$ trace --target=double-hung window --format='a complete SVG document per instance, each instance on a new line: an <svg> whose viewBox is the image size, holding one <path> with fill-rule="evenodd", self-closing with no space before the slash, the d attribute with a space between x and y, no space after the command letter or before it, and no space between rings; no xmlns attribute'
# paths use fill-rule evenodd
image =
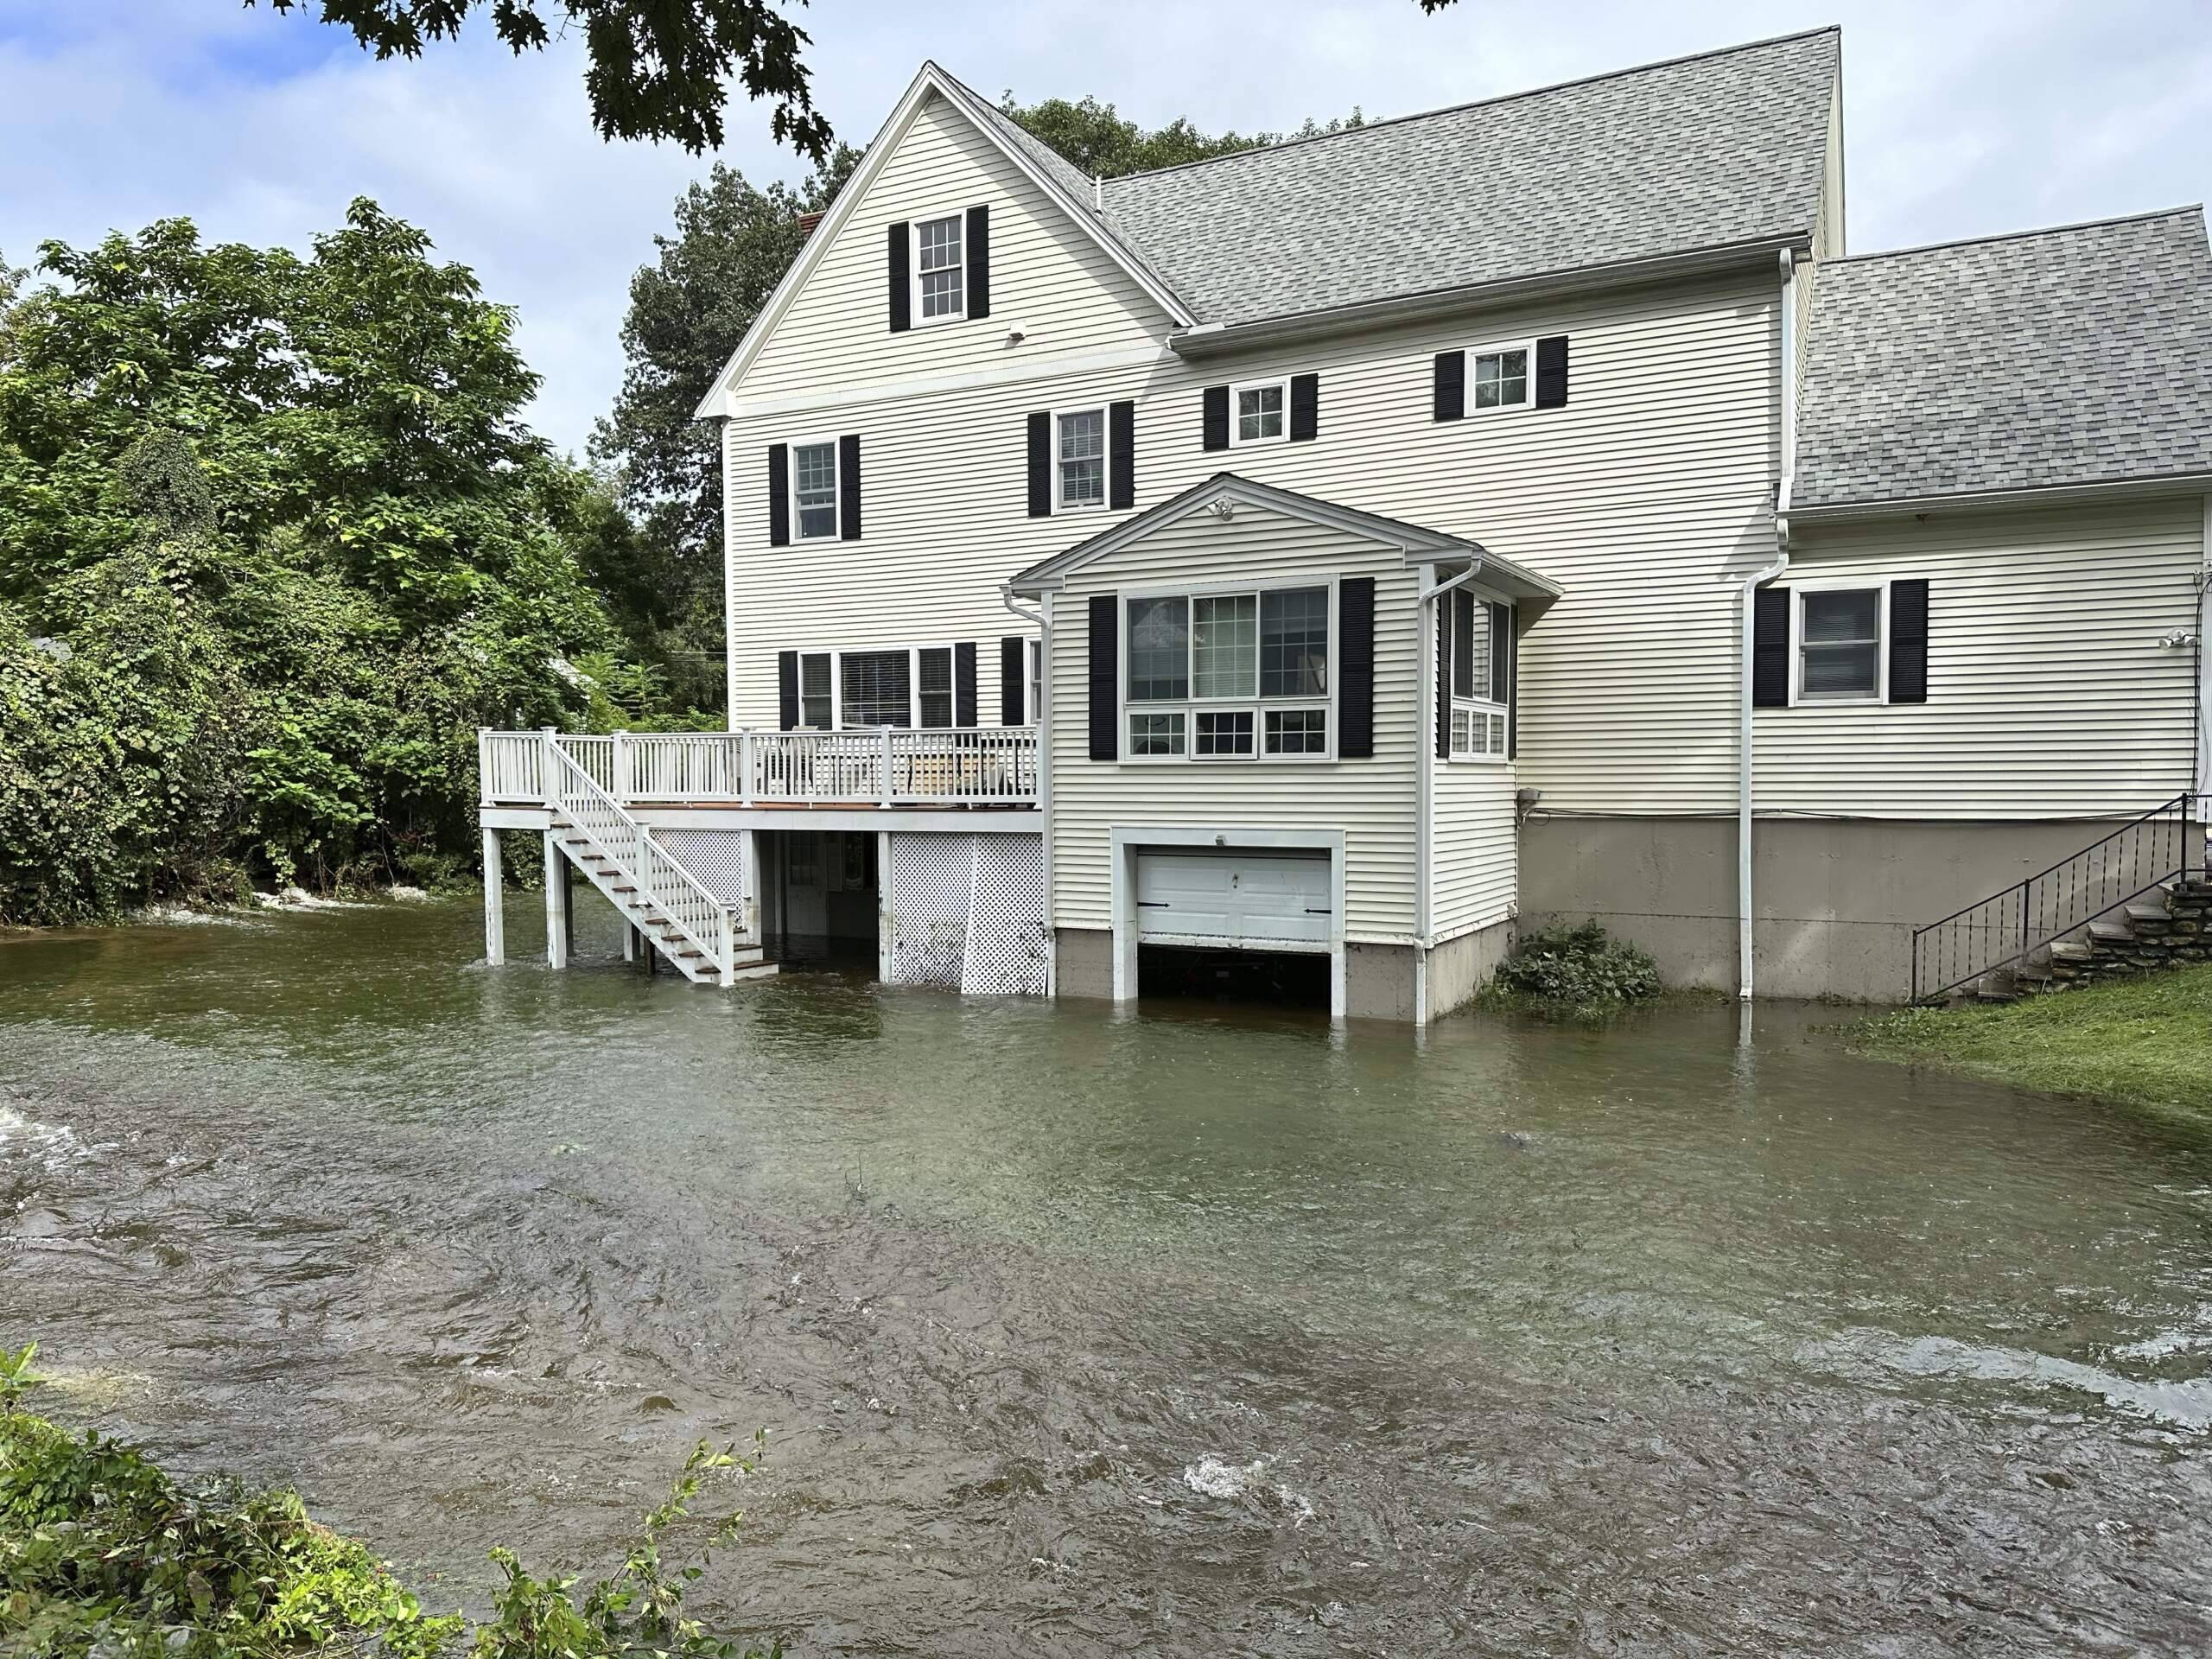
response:
<svg viewBox="0 0 2212 1659"><path fill-rule="evenodd" d="M792 444L791 451L793 519L798 539L837 538L839 533L836 443L832 441Z"/></svg>
<svg viewBox="0 0 2212 1659"><path fill-rule="evenodd" d="M1234 386L1231 392L1234 400L1232 443L1236 447L1284 440L1287 432L1287 382L1286 378Z"/></svg>
<svg viewBox="0 0 2212 1659"><path fill-rule="evenodd" d="M1504 760L1509 747L1512 612L1506 605L1479 600L1463 588L1447 594L1451 687L1449 750L1452 759Z"/></svg>
<svg viewBox="0 0 2212 1659"><path fill-rule="evenodd" d="M1531 399L1530 371L1534 353L1532 342L1523 342L1491 348L1478 348L1469 351L1467 361L1471 406L1476 411L1528 407Z"/></svg>
<svg viewBox="0 0 2212 1659"><path fill-rule="evenodd" d="M1062 511L1104 506L1106 500L1107 415L1103 408L1059 412L1054 417L1056 506Z"/></svg>
<svg viewBox="0 0 2212 1659"><path fill-rule="evenodd" d="M798 657L798 717L801 728L821 730L860 730L883 728L950 728L956 720L954 647L941 645L866 651L801 652Z"/></svg>
<svg viewBox="0 0 2212 1659"><path fill-rule="evenodd" d="M1885 593L1879 587L1859 588L1799 590L1798 601L1796 697L1798 702L1846 701L1881 701L1883 682Z"/></svg>
<svg viewBox="0 0 2212 1659"><path fill-rule="evenodd" d="M963 218L957 213L917 223L914 228L918 316L922 322L958 320L965 315Z"/></svg>
<svg viewBox="0 0 2212 1659"><path fill-rule="evenodd" d="M1327 756L1331 753L1330 588L1314 587L1129 598L1127 603L1126 702L1129 755L1134 759L1223 760Z"/></svg>

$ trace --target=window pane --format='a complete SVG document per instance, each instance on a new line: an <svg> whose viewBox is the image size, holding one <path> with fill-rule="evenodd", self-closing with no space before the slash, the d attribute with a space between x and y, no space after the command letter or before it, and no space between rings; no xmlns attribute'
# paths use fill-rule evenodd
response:
<svg viewBox="0 0 2212 1659"><path fill-rule="evenodd" d="M1313 588L1266 593L1261 595L1261 696L1309 696L1327 695L1328 589Z"/></svg>
<svg viewBox="0 0 2212 1659"><path fill-rule="evenodd" d="M1490 408L1518 404L1525 402L1527 391L1527 351L1523 349L1497 353L1479 354L1474 359L1475 407Z"/></svg>
<svg viewBox="0 0 2212 1659"><path fill-rule="evenodd" d="M923 649L917 653L921 725L925 728L950 728L953 723L952 652L948 648Z"/></svg>
<svg viewBox="0 0 2212 1659"><path fill-rule="evenodd" d="M800 659L800 727L824 731L832 728L830 656L823 654L803 654Z"/></svg>
<svg viewBox="0 0 2212 1659"><path fill-rule="evenodd" d="M1189 695L1188 663L1187 600L1179 597L1130 600L1128 603L1129 632L1128 696L1130 702L1183 700Z"/></svg>
<svg viewBox="0 0 2212 1659"><path fill-rule="evenodd" d="M1058 420L1059 499L1063 506L1103 505L1104 499L1104 459L1105 424L1103 410L1088 410L1061 416Z"/></svg>
<svg viewBox="0 0 2212 1659"><path fill-rule="evenodd" d="M1133 756L1181 755L1185 750L1185 715L1179 712L1151 714L1133 714L1130 717L1130 752Z"/></svg>
<svg viewBox="0 0 2212 1659"><path fill-rule="evenodd" d="M846 727L906 727L912 724L908 652L847 652L841 657L842 724Z"/></svg>
<svg viewBox="0 0 2212 1659"><path fill-rule="evenodd" d="M1252 696L1256 664L1256 605L1255 596L1246 594L1200 598L1193 601L1193 695L1198 696Z"/></svg>
<svg viewBox="0 0 2212 1659"><path fill-rule="evenodd" d="M1243 389L1237 392L1239 442L1254 442L1282 435L1283 388L1278 385Z"/></svg>
<svg viewBox="0 0 2212 1659"><path fill-rule="evenodd" d="M1326 753L1326 711L1320 709L1300 709L1293 710L1269 710L1265 712L1265 740L1267 753L1283 754L1319 754Z"/></svg>
<svg viewBox="0 0 2212 1659"><path fill-rule="evenodd" d="M1491 640L1487 608L1463 589L1452 594L1453 626L1452 674L1453 696L1488 699L1491 691Z"/></svg>
<svg viewBox="0 0 2212 1659"><path fill-rule="evenodd" d="M1818 592L1804 594L1803 638L1806 643L1870 643L1878 641L1878 590L1845 592Z"/></svg>
<svg viewBox="0 0 2212 1659"><path fill-rule="evenodd" d="M1254 718L1251 710L1232 712L1201 711L1197 714L1194 753L1199 756L1249 755L1253 753Z"/></svg>
<svg viewBox="0 0 2212 1659"><path fill-rule="evenodd" d="M1465 709L1456 708L1452 711L1450 748L1454 754L1463 754L1470 752L1470 712Z"/></svg>
<svg viewBox="0 0 2212 1659"><path fill-rule="evenodd" d="M1808 697L1835 696L1873 696L1878 690L1879 645L1860 645L1807 646L1804 652L1801 695Z"/></svg>
<svg viewBox="0 0 2212 1659"><path fill-rule="evenodd" d="M957 215L923 223L918 230L919 285L924 319L960 315L963 307L962 221Z"/></svg>
<svg viewBox="0 0 2212 1659"><path fill-rule="evenodd" d="M1859 590L1843 592L1814 592L1802 594L1802 660L1799 691L1803 697L1870 697L1878 695L1879 664L1879 590Z"/></svg>
<svg viewBox="0 0 2212 1659"><path fill-rule="evenodd" d="M791 452L798 524L797 534L801 537L834 537L837 534L836 505L836 451L832 443L796 445Z"/></svg>

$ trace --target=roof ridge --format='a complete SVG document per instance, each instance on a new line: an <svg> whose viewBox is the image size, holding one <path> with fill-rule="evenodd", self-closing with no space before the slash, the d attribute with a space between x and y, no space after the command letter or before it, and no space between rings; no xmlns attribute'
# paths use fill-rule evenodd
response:
<svg viewBox="0 0 2212 1659"><path fill-rule="evenodd" d="M1976 245L1982 245L2152 220L2203 214L2204 203L2198 201L2165 208L1984 235L1963 237L1871 252L1843 256L1819 263L1825 265L1864 263Z"/></svg>
<svg viewBox="0 0 2212 1659"><path fill-rule="evenodd" d="M1830 24L1732 45L1710 48L1491 96L1374 120L1363 120L1359 126L1287 137L1277 143L1215 156L1116 175L1102 181L1109 194L1116 185L1133 180L1249 160L1303 145L1351 137L1383 128L1454 114L1706 60L1754 51L1825 35L1841 35L1840 24Z"/></svg>

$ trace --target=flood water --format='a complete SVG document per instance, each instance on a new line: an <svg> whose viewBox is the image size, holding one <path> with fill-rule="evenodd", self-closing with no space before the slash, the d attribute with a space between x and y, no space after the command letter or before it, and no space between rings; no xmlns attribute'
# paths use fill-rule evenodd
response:
<svg viewBox="0 0 2212 1659"><path fill-rule="evenodd" d="M695 1605L719 1629L787 1634L798 1655L2185 1655L2212 1644L2212 1166L2114 1115L1840 1057L1805 1014L1763 1010L1747 1045L1729 1007L1664 1011L1594 1032L1459 1016L1426 1034L1246 1010L982 1001L806 975L719 993L601 963L484 969L475 907L443 901L0 943L0 1341L41 1340L50 1414L143 1440L172 1465L296 1482L316 1513L396 1560L432 1605L483 1605L490 1544L599 1571L696 1440L772 1433L764 1475L717 1497L748 1510L744 1543L716 1559ZM510 933L526 947L533 901L516 894Z"/></svg>

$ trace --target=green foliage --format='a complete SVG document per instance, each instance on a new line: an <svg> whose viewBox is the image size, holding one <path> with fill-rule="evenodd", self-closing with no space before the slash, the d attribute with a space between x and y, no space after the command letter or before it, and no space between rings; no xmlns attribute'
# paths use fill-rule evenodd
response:
<svg viewBox="0 0 2212 1659"><path fill-rule="evenodd" d="M761 1435L750 1459L703 1444L694 1451L666 1501L649 1513L620 1568L579 1592L577 1577L533 1576L510 1549L491 1551L503 1581L489 1622L429 1614L365 1548L310 1521L296 1492L283 1488L257 1491L224 1479L184 1489L136 1449L87 1431L80 1439L15 1405L35 1344L0 1358L0 1650L72 1659L276 1659L296 1656L382 1655L386 1659L603 1659L648 1652L690 1659L779 1659L783 1648L746 1648L709 1634L684 1611L685 1595L740 1522L735 1513L715 1521L696 1557L667 1566L662 1548L711 1474L752 1472L766 1446Z"/></svg>
<svg viewBox="0 0 2212 1659"><path fill-rule="evenodd" d="M499 38L518 54L545 48L556 31L580 35L589 62L585 82L597 130L607 138L671 139L695 153L721 147L724 140L722 115L732 77L741 79L750 99L772 99L771 133L818 163L826 157L831 140L830 125L811 105L809 73L799 55L810 37L763 0L268 0L278 14L318 6L321 22L350 29L363 47L380 59L420 56L427 42L456 38L470 12L484 8Z"/></svg>
<svg viewBox="0 0 2212 1659"><path fill-rule="evenodd" d="M474 843L474 728L570 721L587 700L554 666L620 644L580 556L609 505L588 478L554 460L521 418L537 383L513 348L512 313L484 300L467 270L435 261L423 233L360 200L312 254L201 245L189 222L172 219L87 251L46 244L40 265L50 280L0 313L0 923L97 921L136 901L236 893L242 877L321 886L438 869Z"/></svg>
<svg viewBox="0 0 2212 1659"><path fill-rule="evenodd" d="M0 1349L0 1412L13 1409L22 1395L43 1381L29 1369L37 1354L38 1344L35 1340L13 1351Z"/></svg>
<svg viewBox="0 0 2212 1659"><path fill-rule="evenodd" d="M1365 119L1359 111L1322 124L1309 118L1295 133L1204 134L1185 118L1179 118L1158 129L1147 130L1135 122L1121 117L1114 105L1089 96L1076 101L1051 98L1022 106L1009 91L1001 99L1001 111L1088 176L1109 178L1199 161L1285 142L1286 138L1306 138L1363 126Z"/></svg>
<svg viewBox="0 0 2212 1659"><path fill-rule="evenodd" d="M1532 931L1519 940L1512 954L1499 967L1493 981L1497 989L1508 995L1561 1004L1597 1005L1629 1002L1656 995L1664 988L1651 956L1630 943L1612 941L1602 926L1593 920L1574 926L1558 925Z"/></svg>

